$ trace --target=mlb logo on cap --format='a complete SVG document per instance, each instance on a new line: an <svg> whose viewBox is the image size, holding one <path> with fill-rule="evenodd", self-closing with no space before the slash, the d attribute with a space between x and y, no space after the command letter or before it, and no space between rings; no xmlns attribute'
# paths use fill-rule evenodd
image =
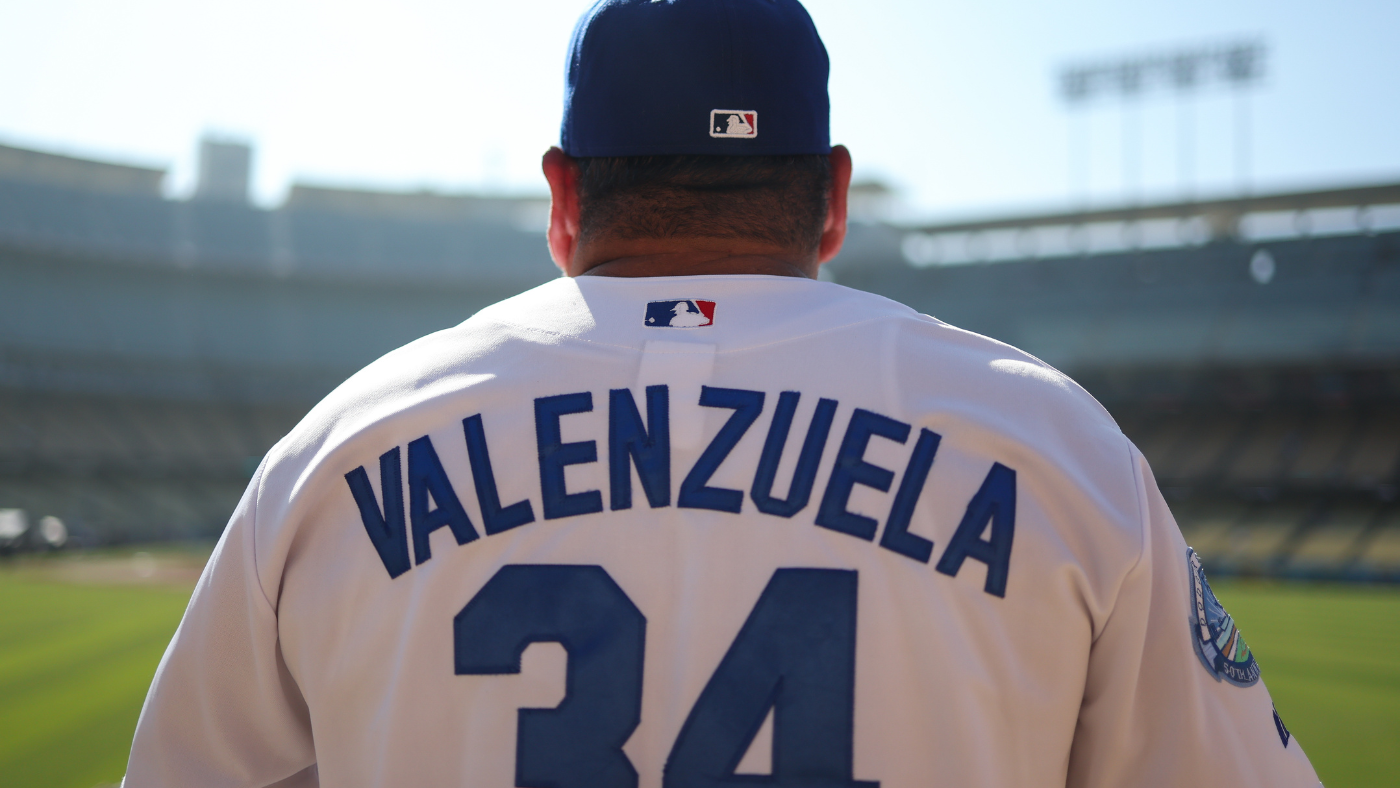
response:
<svg viewBox="0 0 1400 788"><path fill-rule="evenodd" d="M715 309L715 302L707 300L684 299L680 300L654 301L648 303L644 322L646 327L659 328L663 327L680 328L703 327L712 325Z"/></svg>
<svg viewBox="0 0 1400 788"><path fill-rule="evenodd" d="M709 133L711 137L722 138L755 138L757 134L757 111L716 109L711 111Z"/></svg>

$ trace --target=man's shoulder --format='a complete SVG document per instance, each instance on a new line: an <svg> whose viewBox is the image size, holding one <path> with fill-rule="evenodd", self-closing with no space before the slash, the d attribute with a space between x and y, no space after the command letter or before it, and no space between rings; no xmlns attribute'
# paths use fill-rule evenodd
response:
<svg viewBox="0 0 1400 788"><path fill-rule="evenodd" d="M899 318L892 380L898 389L897 396L905 410L956 423L965 440L986 446L1014 444L1029 462L1114 470L1112 476L1127 466L1128 444L1115 420L1097 399L1068 375L1032 355L1009 344L944 323L926 315Z"/></svg>
<svg viewBox="0 0 1400 788"><path fill-rule="evenodd" d="M441 401L454 397L465 389L493 380L493 358L509 351L506 346L519 339L520 329L498 318L501 302L456 325L428 334L393 350L360 369L323 397L269 453L268 463L283 472L297 467L318 464L331 452L360 436L404 419L429 418Z"/></svg>
<svg viewBox="0 0 1400 788"><path fill-rule="evenodd" d="M954 387L966 390L969 394L1002 391L1021 397L1037 396L1059 404L1087 407L1106 418L1107 413L1092 396L1067 374L1025 351L1010 344L921 315L919 320L908 321L906 330L901 333L901 350L907 360L924 358L936 363L937 367L917 366L909 371L917 377L939 377Z"/></svg>
<svg viewBox="0 0 1400 788"><path fill-rule="evenodd" d="M461 323L426 335L386 353L345 380L331 392L308 415L344 420L347 415L371 408L393 411L407 408L446 392L479 383L494 376L488 359L508 351L505 347L513 342L528 341L536 335L579 323L568 288L562 281L554 281L486 307ZM553 321L530 318L539 314L552 315Z"/></svg>

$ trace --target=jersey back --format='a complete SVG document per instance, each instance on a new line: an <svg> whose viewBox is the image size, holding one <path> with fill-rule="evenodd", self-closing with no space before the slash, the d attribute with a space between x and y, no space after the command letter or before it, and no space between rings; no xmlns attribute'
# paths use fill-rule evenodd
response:
<svg viewBox="0 0 1400 788"><path fill-rule="evenodd" d="M281 736L266 777L327 784L686 788L762 782L786 786L1030 786L1162 784L1225 776L1234 784L1314 784L1298 744L1278 739L1263 684L1224 681L1201 667L1191 622L1195 569L1145 464L1100 406L1067 378L1027 355L870 295L801 279L727 277L558 280L382 358L337 390L267 457L231 525L151 694L188 685L195 655L239 629L256 692L228 702L269 727L232 737ZM1144 777L1144 740L1173 754L1176 765ZM143 727L162 721L149 700Z"/></svg>

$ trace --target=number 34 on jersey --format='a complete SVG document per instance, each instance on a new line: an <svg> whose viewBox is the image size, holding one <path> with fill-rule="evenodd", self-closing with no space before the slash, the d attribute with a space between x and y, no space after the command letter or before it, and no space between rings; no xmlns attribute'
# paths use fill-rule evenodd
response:
<svg viewBox="0 0 1400 788"><path fill-rule="evenodd" d="M761 782L788 788L878 788L878 783L853 779L854 696L857 614L857 572L831 569L785 568L775 572L688 715L670 751L663 773L664 788L714 788ZM522 652L533 642L559 642L568 654L565 699L554 709L519 709L515 783L523 788L635 788L639 776L622 748L641 721L646 618L602 567L579 565L512 565L503 567L454 618L454 662L457 675L518 674ZM772 776L735 775L736 769L771 710L773 717Z"/></svg>

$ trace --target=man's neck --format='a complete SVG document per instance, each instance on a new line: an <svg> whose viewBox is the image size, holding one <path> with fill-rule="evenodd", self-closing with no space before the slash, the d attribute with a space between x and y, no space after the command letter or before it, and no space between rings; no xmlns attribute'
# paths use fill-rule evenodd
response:
<svg viewBox="0 0 1400 788"><path fill-rule="evenodd" d="M604 237L590 240L574 249L566 272L569 276L592 275L623 277L646 277L750 274L816 278L819 265L814 254L794 253L778 245L742 238L627 239Z"/></svg>
<svg viewBox="0 0 1400 788"><path fill-rule="evenodd" d="M587 275L625 277L646 277L747 274L816 278L816 263L790 260L778 256L750 254L733 254L699 251L677 251L613 258L591 265L577 275Z"/></svg>

